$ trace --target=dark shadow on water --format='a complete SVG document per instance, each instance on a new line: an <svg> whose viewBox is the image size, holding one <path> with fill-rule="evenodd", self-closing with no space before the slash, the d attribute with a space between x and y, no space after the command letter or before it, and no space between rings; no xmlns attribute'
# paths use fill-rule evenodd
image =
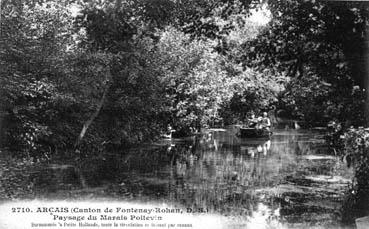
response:
<svg viewBox="0 0 369 229"><path fill-rule="evenodd" d="M353 173L336 157L326 154L327 150L321 134L307 131L276 131L271 139L242 139L235 136L235 127L225 130L214 129L201 135L185 139L165 140L152 145L120 152L107 152L100 158L88 158L80 162L78 170L69 171L74 178L66 181L61 185L61 179L67 171L51 169L38 175L39 195L44 197L63 198L82 198L87 195L91 198L107 197L117 199L162 202L196 208L204 208L211 212L219 213L223 215L247 219L266 211L269 218L282 223L291 224L314 225L318 224L339 226L339 211L344 193Z"/></svg>

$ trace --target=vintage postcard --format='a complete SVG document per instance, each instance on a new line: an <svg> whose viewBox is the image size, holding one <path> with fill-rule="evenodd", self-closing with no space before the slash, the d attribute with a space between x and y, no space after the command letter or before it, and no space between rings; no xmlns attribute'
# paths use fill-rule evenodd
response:
<svg viewBox="0 0 369 229"><path fill-rule="evenodd" d="M27 229L150 228L154 229L213 228L226 229L369 228L369 35L369 4L365 1L269 0L6 0L0 0L0 229Z"/></svg>

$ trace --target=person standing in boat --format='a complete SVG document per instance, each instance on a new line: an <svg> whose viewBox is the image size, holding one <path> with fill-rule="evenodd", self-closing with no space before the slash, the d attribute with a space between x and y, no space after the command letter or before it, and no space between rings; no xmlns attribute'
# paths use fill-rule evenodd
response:
<svg viewBox="0 0 369 229"><path fill-rule="evenodd" d="M263 116L261 121L261 125L263 129L265 129L269 131L271 126L271 122L268 116L267 112L263 112Z"/></svg>

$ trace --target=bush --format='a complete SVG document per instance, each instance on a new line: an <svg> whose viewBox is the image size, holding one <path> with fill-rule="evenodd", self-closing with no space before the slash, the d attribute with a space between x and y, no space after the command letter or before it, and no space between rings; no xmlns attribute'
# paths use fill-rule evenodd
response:
<svg viewBox="0 0 369 229"><path fill-rule="evenodd" d="M354 171L354 177L352 185L350 188L345 201L343 205L343 213L342 217L344 222L352 222L356 218L365 216L369 214L369 129L359 128L357 129L351 128L343 135L344 147L344 156L350 164L352 164Z"/></svg>

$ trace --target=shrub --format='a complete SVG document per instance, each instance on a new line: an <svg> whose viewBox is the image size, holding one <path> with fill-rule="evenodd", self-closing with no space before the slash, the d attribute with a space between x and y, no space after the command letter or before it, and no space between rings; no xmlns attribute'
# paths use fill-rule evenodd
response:
<svg viewBox="0 0 369 229"><path fill-rule="evenodd" d="M355 129L351 128L343 135L344 147L344 156L347 160L353 167L354 171L354 177L352 185L350 188L343 205L343 221L348 222L352 222L356 218L364 216L369 214L369 145L369 129L359 128Z"/></svg>

